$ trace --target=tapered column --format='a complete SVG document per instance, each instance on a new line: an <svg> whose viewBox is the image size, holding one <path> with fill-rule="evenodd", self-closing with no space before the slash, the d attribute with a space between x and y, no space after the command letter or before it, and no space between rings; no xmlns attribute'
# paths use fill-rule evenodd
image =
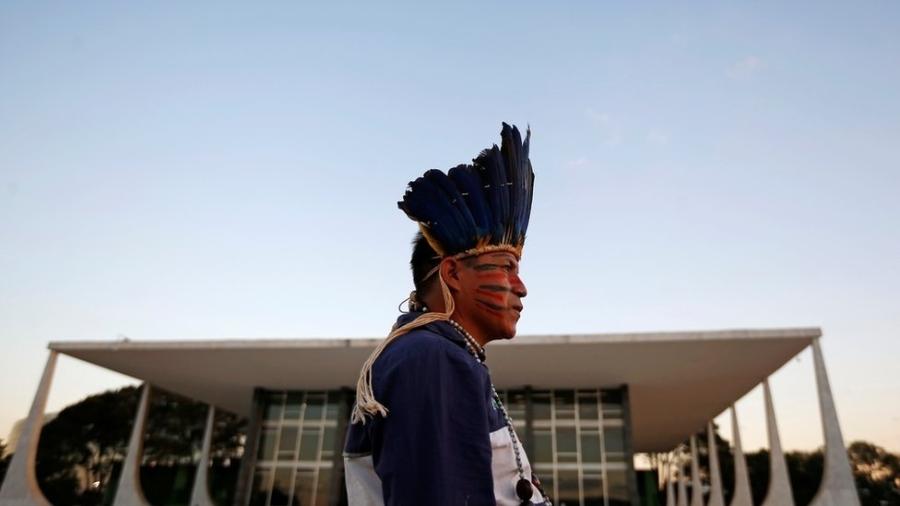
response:
<svg viewBox="0 0 900 506"><path fill-rule="evenodd" d="M695 434L690 437L691 455L691 497L690 506L704 506L702 488L699 469L699 458Z"/></svg>
<svg viewBox="0 0 900 506"><path fill-rule="evenodd" d="M684 464L681 458L678 458L676 462L678 471L677 476L677 506L688 506L687 492L686 487L686 479L684 471Z"/></svg>
<svg viewBox="0 0 900 506"><path fill-rule="evenodd" d="M707 445L709 456L710 480L710 491L707 506L724 506L723 490L720 467L719 465L717 447L714 427L712 421L707 424L707 436L708 440Z"/></svg>
<svg viewBox="0 0 900 506"><path fill-rule="evenodd" d="M191 506L215 506L214 502L209 495L208 476L212 435L214 429L215 409L211 404L209 407L201 453L194 481L190 503Z"/></svg>
<svg viewBox="0 0 900 506"><path fill-rule="evenodd" d="M143 443L147 414L149 410L149 404L151 388L146 382L143 387L128 447L115 496L113 506L150 506L143 493L140 481L140 471L143 449Z"/></svg>
<svg viewBox="0 0 900 506"><path fill-rule="evenodd" d="M56 350L51 350L28 415L22 426L21 433L0 490L0 506L51 506L40 489L36 476L36 458L39 439L43 424L44 413L57 359L57 354Z"/></svg>
<svg viewBox="0 0 900 506"><path fill-rule="evenodd" d="M752 497L749 480L748 470L743 452L736 412L733 404L730 409L732 420L732 426L734 445L734 456L735 484L734 495L729 506L753 506Z"/></svg>
<svg viewBox="0 0 900 506"><path fill-rule="evenodd" d="M677 506L676 503L673 482L672 464L671 460L668 460L665 465L666 473L666 506Z"/></svg>
<svg viewBox="0 0 900 506"><path fill-rule="evenodd" d="M769 446L770 472L768 491L762 506L794 506L790 482L785 458L781 447L772 398L767 378L763 383L763 388L766 413L766 420Z"/></svg>
<svg viewBox="0 0 900 506"><path fill-rule="evenodd" d="M820 345L819 339L815 338L812 343L816 380L825 444L825 450L823 476L818 492L809 505L813 506L856 506L860 504L849 461L842 435Z"/></svg>

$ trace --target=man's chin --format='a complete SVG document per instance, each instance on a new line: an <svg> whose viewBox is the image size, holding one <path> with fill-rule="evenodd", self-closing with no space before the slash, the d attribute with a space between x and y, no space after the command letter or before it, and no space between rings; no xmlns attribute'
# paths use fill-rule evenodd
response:
<svg viewBox="0 0 900 506"><path fill-rule="evenodd" d="M514 326L511 328L505 329L502 331L497 333L496 339L501 340L508 340L513 339L516 335L516 327Z"/></svg>

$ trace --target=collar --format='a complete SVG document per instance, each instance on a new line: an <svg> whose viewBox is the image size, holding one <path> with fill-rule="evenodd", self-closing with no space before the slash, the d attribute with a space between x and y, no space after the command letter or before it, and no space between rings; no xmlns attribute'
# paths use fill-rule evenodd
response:
<svg viewBox="0 0 900 506"><path fill-rule="evenodd" d="M466 342L465 337L461 335L459 331L446 321L435 321L420 328L426 329L434 333L438 334L464 348L466 347ZM394 328L404 325L411 322L425 313L421 312L411 311L400 315L397 320Z"/></svg>

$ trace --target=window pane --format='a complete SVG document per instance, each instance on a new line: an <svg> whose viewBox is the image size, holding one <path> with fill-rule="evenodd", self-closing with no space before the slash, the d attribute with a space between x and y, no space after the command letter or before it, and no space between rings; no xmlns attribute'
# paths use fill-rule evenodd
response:
<svg viewBox="0 0 900 506"><path fill-rule="evenodd" d="M552 435L551 431L539 430L535 430L533 435L534 439L534 446L533 461L536 463L545 463L552 464L553 460Z"/></svg>
<svg viewBox="0 0 900 506"><path fill-rule="evenodd" d="M302 393L291 393L287 395L283 417L285 421L298 421L301 415L302 397L303 397Z"/></svg>
<svg viewBox="0 0 900 506"><path fill-rule="evenodd" d="M313 483L315 475L315 471L313 470L302 469L297 471L295 479L294 492L294 500L293 504L297 506L313 506Z"/></svg>
<svg viewBox="0 0 900 506"><path fill-rule="evenodd" d="M624 461L624 432L622 427L604 427L604 439L606 455L608 461Z"/></svg>
<svg viewBox="0 0 900 506"><path fill-rule="evenodd" d="M267 421L277 421L281 419L282 406L284 399L284 394L274 394L267 396L266 402L267 404L265 410L264 419Z"/></svg>
<svg viewBox="0 0 900 506"><path fill-rule="evenodd" d="M626 477L624 470L607 470L607 482L610 505L625 505L630 504L628 493Z"/></svg>
<svg viewBox="0 0 900 506"><path fill-rule="evenodd" d="M601 463L601 449L599 432L593 431L587 431L583 430L581 434L581 457L583 462L588 463Z"/></svg>
<svg viewBox="0 0 900 506"><path fill-rule="evenodd" d="M570 420L574 419L575 408L574 391L570 390L558 390L554 392L555 414L557 419L562 420Z"/></svg>
<svg viewBox="0 0 900 506"><path fill-rule="evenodd" d="M289 496L291 489L291 482L292 468L277 468L274 477L274 481L270 503L273 506L287 506L289 503Z"/></svg>
<svg viewBox="0 0 900 506"><path fill-rule="evenodd" d="M622 419L622 398L620 390L605 390L601 392L601 398L603 415L604 419Z"/></svg>
<svg viewBox="0 0 900 506"><path fill-rule="evenodd" d="M320 429L316 428L303 428L300 445L299 460L304 461L314 461L318 460L318 449Z"/></svg>
<svg viewBox="0 0 900 506"><path fill-rule="evenodd" d="M584 506L603 506L603 498L602 477L598 474L585 474L583 480Z"/></svg>
<svg viewBox="0 0 900 506"><path fill-rule="evenodd" d="M524 392L516 390L517 391L508 391L505 402L507 412L514 422L524 422L525 418L526 400Z"/></svg>
<svg viewBox="0 0 900 506"><path fill-rule="evenodd" d="M307 394L306 407L304 417L304 421L308 422L310 421L314 422L322 419L324 407L324 395L320 394Z"/></svg>
<svg viewBox="0 0 900 506"><path fill-rule="evenodd" d="M574 427L557 427L556 432L557 442L556 440L557 449L557 453L577 453L576 438L576 431Z"/></svg>
<svg viewBox="0 0 900 506"><path fill-rule="evenodd" d="M264 428L261 432L258 453L258 459L267 461L274 459L275 445L278 431L277 428Z"/></svg>
<svg viewBox="0 0 900 506"><path fill-rule="evenodd" d="M316 506L329 506L330 502L331 469L327 468L320 468L319 472L316 495Z"/></svg>
<svg viewBox="0 0 900 506"><path fill-rule="evenodd" d="M329 394L327 398L326 411L326 420L338 420L339 416L340 408L340 398L338 394Z"/></svg>
<svg viewBox="0 0 900 506"><path fill-rule="evenodd" d="M282 427L281 436L279 443L278 456L278 460L294 460L298 431L297 427Z"/></svg>
<svg viewBox="0 0 900 506"><path fill-rule="evenodd" d="M586 394L579 394L578 401L579 419L584 422L591 421L599 421L599 411L597 403L597 398L596 394L584 395Z"/></svg>
<svg viewBox="0 0 900 506"><path fill-rule="evenodd" d="M330 461L334 454L334 450L337 443L335 436L336 436L336 429L333 427L325 427L323 434L322 449L321 460Z"/></svg>
<svg viewBox="0 0 900 506"><path fill-rule="evenodd" d="M549 394L545 393L534 393L532 399L532 407L535 421L544 420L550 420L551 418L550 401Z"/></svg>
<svg viewBox="0 0 900 506"><path fill-rule="evenodd" d="M579 493L579 485L578 472L569 470L563 471L558 471L558 500L561 506L566 505L571 506L580 504Z"/></svg>

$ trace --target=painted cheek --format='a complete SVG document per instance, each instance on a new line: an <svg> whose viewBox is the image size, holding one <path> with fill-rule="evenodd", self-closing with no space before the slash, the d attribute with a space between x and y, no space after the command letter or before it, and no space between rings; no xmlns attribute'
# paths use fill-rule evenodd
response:
<svg viewBox="0 0 900 506"><path fill-rule="evenodd" d="M480 288L475 290L480 298L486 299L496 304L500 305L504 305L506 302L507 296L505 291L503 292L492 291Z"/></svg>
<svg viewBox="0 0 900 506"><path fill-rule="evenodd" d="M496 304L488 301L476 299L477 307L481 309L484 312L490 315L495 318L501 318L505 315L502 309L498 309Z"/></svg>
<svg viewBox="0 0 900 506"><path fill-rule="evenodd" d="M476 277L481 283L489 282L500 283L504 283L508 281L507 274L503 272L491 271L485 272L477 272Z"/></svg>

